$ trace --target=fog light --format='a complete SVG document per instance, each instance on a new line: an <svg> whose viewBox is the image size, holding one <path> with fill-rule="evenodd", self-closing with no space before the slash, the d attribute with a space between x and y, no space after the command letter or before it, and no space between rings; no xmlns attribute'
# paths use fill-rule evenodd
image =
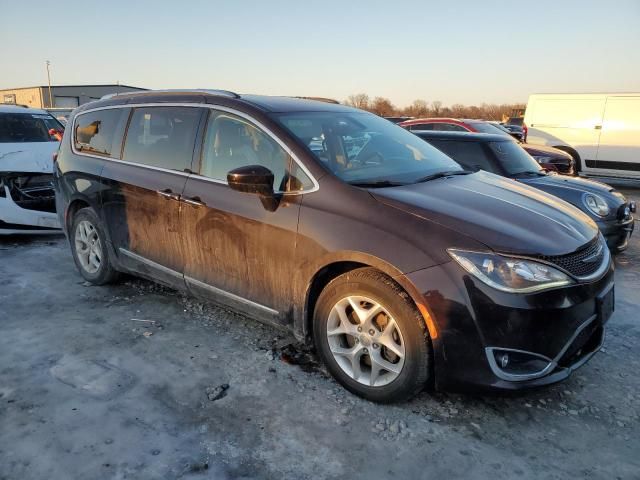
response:
<svg viewBox="0 0 640 480"><path fill-rule="evenodd" d="M487 348L487 353L490 365L495 374L500 378L513 381L524 380L535 378L545 375L555 368L555 363L551 359L539 354L517 350L491 348Z"/></svg>
<svg viewBox="0 0 640 480"><path fill-rule="evenodd" d="M497 356L498 363L502 369L504 369L508 366L509 362L509 356L507 353L503 353L498 355Z"/></svg>

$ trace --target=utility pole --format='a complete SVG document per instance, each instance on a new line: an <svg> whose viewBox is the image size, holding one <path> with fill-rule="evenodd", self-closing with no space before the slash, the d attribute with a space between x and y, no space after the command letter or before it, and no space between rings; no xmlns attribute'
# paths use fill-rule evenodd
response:
<svg viewBox="0 0 640 480"><path fill-rule="evenodd" d="M47 75L48 79L49 105L49 109L54 107L52 99L51 83L50 76L50 68L49 70L50 65L50 61L48 59L46 62Z"/></svg>

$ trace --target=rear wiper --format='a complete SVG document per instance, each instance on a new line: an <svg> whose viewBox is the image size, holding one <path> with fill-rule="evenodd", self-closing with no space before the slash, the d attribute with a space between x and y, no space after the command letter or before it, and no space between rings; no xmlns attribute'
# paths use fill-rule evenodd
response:
<svg viewBox="0 0 640 480"><path fill-rule="evenodd" d="M401 186L406 185L405 183L389 181L390 180L380 180L382 181L358 182L349 182L350 185L358 187L367 188L381 188L388 187Z"/></svg>
<svg viewBox="0 0 640 480"><path fill-rule="evenodd" d="M456 175L465 175L470 174L475 172L467 170L457 170L453 171L447 171L439 172L420 178L413 183L420 183L425 182L436 179Z"/></svg>

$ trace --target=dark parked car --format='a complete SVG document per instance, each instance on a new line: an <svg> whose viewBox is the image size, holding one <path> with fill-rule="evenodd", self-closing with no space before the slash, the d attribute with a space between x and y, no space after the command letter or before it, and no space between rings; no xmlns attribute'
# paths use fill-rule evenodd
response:
<svg viewBox="0 0 640 480"><path fill-rule="evenodd" d="M514 140L498 135L462 133L434 132L421 132L416 134L442 151L466 168L473 170L480 169L508 177L556 196L579 208L594 220L605 237L610 248L617 252L625 250L634 228L634 220L632 214L636 209L635 202L629 202L622 194L606 184L591 180L554 174L543 170Z"/></svg>
<svg viewBox="0 0 640 480"><path fill-rule="evenodd" d="M400 123L403 128L407 128L411 131L446 131L473 132L495 134L501 134L507 136L514 136L508 131L509 125L498 125L482 120L461 120L449 118L430 118L426 119L415 119ZM564 174L571 175L575 174L575 162L572 156L568 153L556 148L539 145L532 145L524 143L521 146L544 168Z"/></svg>
<svg viewBox="0 0 640 480"><path fill-rule="evenodd" d="M578 210L536 190L486 172L467 174L457 163L411 133L375 115L340 105L291 98L242 95L217 90L127 94L87 104L74 111L62 142L55 169L58 208L79 273L88 281L98 285L114 280L119 272L130 272L235 308L262 320L291 330L300 340L311 341L334 377L351 392L381 403L406 398L430 383L441 389L480 387L512 390L558 382L588 360L602 343L604 326L613 311L614 289L612 259L594 222Z"/></svg>

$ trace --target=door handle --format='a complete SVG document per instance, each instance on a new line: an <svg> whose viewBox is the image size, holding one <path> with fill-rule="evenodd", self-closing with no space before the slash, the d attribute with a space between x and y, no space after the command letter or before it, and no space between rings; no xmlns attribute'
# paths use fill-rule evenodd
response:
<svg viewBox="0 0 640 480"><path fill-rule="evenodd" d="M182 198L183 202L184 202L195 207L204 206L206 206L206 203L201 200L199 196L195 196L193 197L184 197Z"/></svg>
<svg viewBox="0 0 640 480"><path fill-rule="evenodd" d="M602 125L596 125L595 127L594 125L594 129L600 130L602 129Z"/></svg>
<svg viewBox="0 0 640 480"><path fill-rule="evenodd" d="M155 191L159 194L167 199L175 200L179 200L180 199L180 195L172 192L172 190L167 188L167 189Z"/></svg>

